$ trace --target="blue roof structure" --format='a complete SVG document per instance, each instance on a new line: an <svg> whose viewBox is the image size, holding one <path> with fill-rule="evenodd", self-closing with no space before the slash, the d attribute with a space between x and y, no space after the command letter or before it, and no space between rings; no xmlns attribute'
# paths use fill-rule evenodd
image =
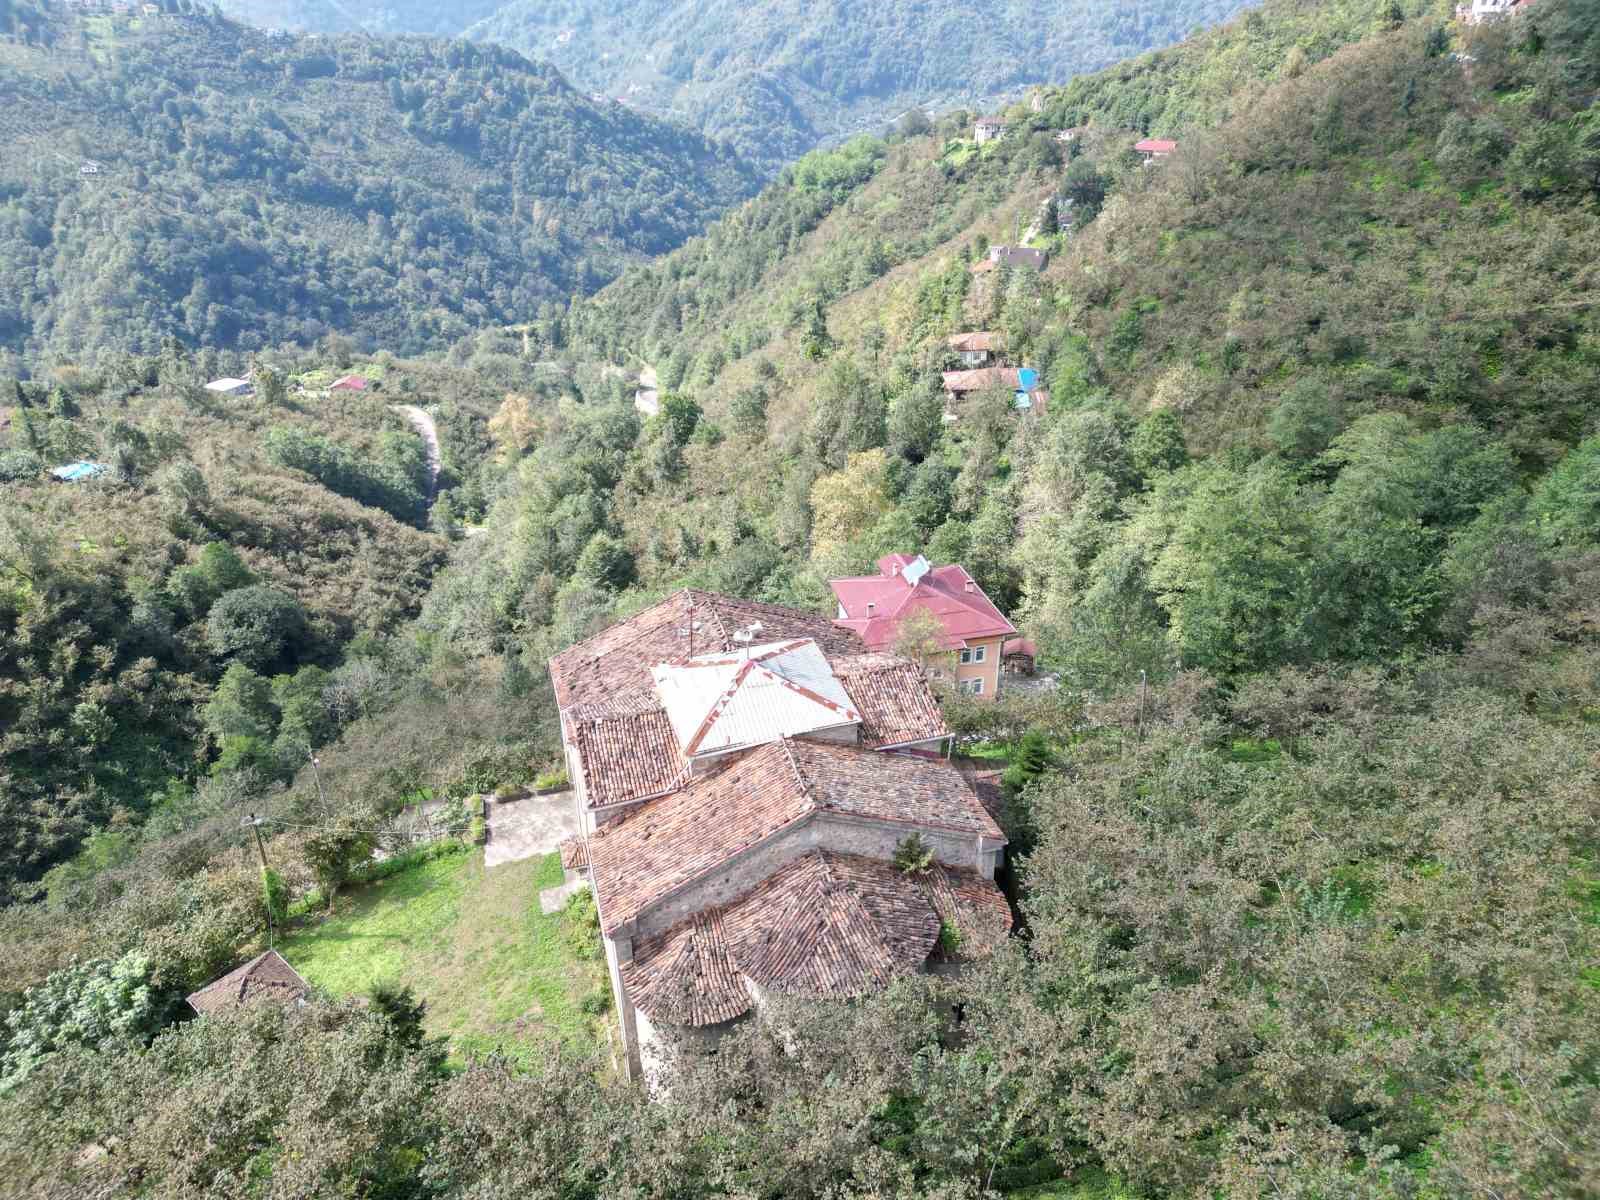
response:
<svg viewBox="0 0 1600 1200"><path fill-rule="evenodd" d="M52 469L50 473L57 480L67 482L76 482L97 477L105 473L107 469L105 464L81 460L76 462Z"/></svg>

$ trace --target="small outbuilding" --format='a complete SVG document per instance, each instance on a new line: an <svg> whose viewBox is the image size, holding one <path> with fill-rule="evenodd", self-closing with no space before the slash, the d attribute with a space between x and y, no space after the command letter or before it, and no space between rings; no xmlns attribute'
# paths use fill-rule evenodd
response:
<svg viewBox="0 0 1600 1200"><path fill-rule="evenodd" d="M1002 136L1006 128L1006 123L1004 119L999 117L981 117L974 124L974 141L981 146Z"/></svg>
<svg viewBox="0 0 1600 1200"><path fill-rule="evenodd" d="M362 392L375 388L374 382L366 377L358 374L351 374L340 378L330 385L329 391L339 391Z"/></svg>
<svg viewBox="0 0 1600 1200"><path fill-rule="evenodd" d="M1035 645L1030 639L1020 637L1007 640L1002 647L1002 668L1006 674L1019 675L1030 677L1035 674L1037 653Z"/></svg>
<svg viewBox="0 0 1600 1200"><path fill-rule="evenodd" d="M276 950L270 949L188 996L186 1001L196 1013L203 1016L233 1009L264 999L274 1003L287 1004L299 1002L310 994L310 987Z"/></svg>
<svg viewBox="0 0 1600 1200"><path fill-rule="evenodd" d="M215 394L244 397L252 395L255 389L251 380L232 377L223 377L209 382L203 386L206 390Z"/></svg>

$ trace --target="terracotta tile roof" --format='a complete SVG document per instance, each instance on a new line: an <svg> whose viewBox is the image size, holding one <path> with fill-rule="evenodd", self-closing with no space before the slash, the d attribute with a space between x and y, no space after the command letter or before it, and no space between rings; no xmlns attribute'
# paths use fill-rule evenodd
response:
<svg viewBox="0 0 1600 1200"><path fill-rule="evenodd" d="M993 881L982 878L976 872L937 865L924 879L927 896L940 918L958 931L960 940L955 956L964 959L976 959L988 956L1004 942L1013 928L1014 918L1008 901Z"/></svg>
<svg viewBox="0 0 1600 1200"><path fill-rule="evenodd" d="M949 736L949 731L941 711L917 665L897 656L882 654L865 654L834 660L835 671L854 701L861 717L860 731L861 745L871 748L904 745Z"/></svg>
<svg viewBox="0 0 1600 1200"><path fill-rule="evenodd" d="M1002 843L1005 836L984 809L958 768L941 759L895 754L882 754L815 741L797 740L788 744L796 765L819 810L984 837Z"/></svg>
<svg viewBox="0 0 1600 1200"><path fill-rule="evenodd" d="M1021 388L1020 368L984 367L967 370L946 371L942 373L942 383L945 390L958 394L999 387L1013 392Z"/></svg>
<svg viewBox="0 0 1600 1200"><path fill-rule="evenodd" d="M645 803L616 821L601 826L589 839L594 880L607 933L633 919L658 900L772 834L814 813L814 806L801 784L787 743L779 741L744 754L716 775L694 780L678 793Z"/></svg>
<svg viewBox="0 0 1600 1200"><path fill-rule="evenodd" d="M579 756L587 787L586 802L590 808L601 808L664 794L681 786L688 779L689 765L680 753L676 737L664 708L654 705L631 713L610 713L592 709L572 720L571 740Z"/></svg>
<svg viewBox="0 0 1600 1200"><path fill-rule="evenodd" d="M961 768L966 779L986 811L998 822L1005 806L1002 784L1002 772L994 769L976 769L968 765Z"/></svg>
<svg viewBox="0 0 1600 1200"><path fill-rule="evenodd" d="M588 848L586 839L577 834L560 841L559 849L563 870L587 870L589 866Z"/></svg>
<svg viewBox="0 0 1600 1200"><path fill-rule="evenodd" d="M261 999L269 999L283 1004L307 995L310 987L275 950L269 950L186 997L187 1001L196 1012L202 1015L223 1011Z"/></svg>
<svg viewBox="0 0 1600 1200"><path fill-rule="evenodd" d="M1032 658L1037 656L1036 644L1032 640L1025 638L1014 638L1006 641L1002 648L1002 656L1021 655Z"/></svg>
<svg viewBox="0 0 1600 1200"><path fill-rule="evenodd" d="M729 956L722 910L709 909L635 946L632 960L619 965L624 985L632 1002L653 1019L681 1025L704 1026L731 1020L749 1010L752 1002L749 991Z"/></svg>
<svg viewBox="0 0 1600 1200"><path fill-rule="evenodd" d="M904 555L890 555L879 561L879 575L835 579L828 582L845 615L834 623L854 631L870 649L877 650L892 646L899 635L901 621L917 610L934 615L944 633L946 649L956 649L974 640L1016 634L1016 629L975 582L965 568L957 564L930 568L912 583L905 569Z"/></svg>
<svg viewBox="0 0 1600 1200"><path fill-rule="evenodd" d="M957 352L999 352L1003 345L1003 334L987 331L974 331L949 336L948 341L949 348Z"/></svg>
<svg viewBox="0 0 1600 1200"><path fill-rule="evenodd" d="M789 863L726 909L724 918L732 959L756 984L795 996L814 999L856 997L885 987L895 975L920 969L937 941L940 920L919 886L887 861L817 850Z"/></svg>
<svg viewBox="0 0 1600 1200"><path fill-rule="evenodd" d="M1134 148L1137 152L1155 155L1164 155L1169 154L1176 150L1178 143L1172 140L1164 139L1146 139L1136 143Z"/></svg>
<svg viewBox="0 0 1600 1200"><path fill-rule="evenodd" d="M590 857L604 925L608 935L683 886L711 872L772 834L825 812L984 837L1002 844L1006 839L957 768L941 760L889 754L805 740L782 740L745 753L716 775L696 779L679 792L646 803L616 821L603 826L590 837Z"/></svg>
<svg viewBox="0 0 1600 1200"><path fill-rule="evenodd" d="M826 655L856 653L860 648L848 634L834 627L826 617L793 609L755 603L691 589L685 589L551 658L550 667L557 700L564 713L578 711L589 705L607 705L617 697L652 697L654 684L650 669L660 664L735 649L731 634L759 620L764 627L763 637L773 642L813 638Z"/></svg>
<svg viewBox="0 0 1600 1200"><path fill-rule="evenodd" d="M923 877L909 877L884 860L816 849L783 866L728 905L699 913L636 945L632 961L620 967L630 999L655 1021L700 1026L732 1020L752 1007L745 979L782 994L812 999L846 999L883 988L896 976L920 969L937 943L943 921L951 924L962 934L957 958L981 958L1002 943L1012 927L1011 909L995 884L971 872L938 867Z"/></svg>
<svg viewBox="0 0 1600 1200"><path fill-rule="evenodd" d="M924 680L914 669L891 669L887 664L903 660L862 655L863 645L854 634L815 614L685 590L553 658L550 664L566 740L575 748L587 786L586 801L592 809L637 802L681 788L689 780L689 767L667 713L659 699L653 669L665 664L731 652L731 632L760 620L766 636L816 644L860 719L864 744L880 746L935 739L947 733L941 713Z"/></svg>

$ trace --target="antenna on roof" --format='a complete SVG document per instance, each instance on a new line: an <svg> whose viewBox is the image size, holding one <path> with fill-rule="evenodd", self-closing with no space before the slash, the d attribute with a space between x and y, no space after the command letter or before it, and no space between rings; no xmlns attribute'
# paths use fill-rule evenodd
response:
<svg viewBox="0 0 1600 1200"><path fill-rule="evenodd" d="M745 657L748 657L749 651L757 636L765 630L762 622L756 621L749 626L736 630L732 636L732 641L743 644Z"/></svg>

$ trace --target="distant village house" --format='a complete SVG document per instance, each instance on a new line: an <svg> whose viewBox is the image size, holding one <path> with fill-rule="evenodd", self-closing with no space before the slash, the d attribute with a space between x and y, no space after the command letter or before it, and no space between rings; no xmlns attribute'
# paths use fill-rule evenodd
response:
<svg viewBox="0 0 1600 1200"><path fill-rule="evenodd" d="M1037 370L1029 368L992 367L942 372L942 382L948 403L953 407L973 393L1000 388L1012 391L1015 406L1020 411L1042 410L1048 405L1049 393L1039 383ZM946 415L946 421L958 419L954 412Z"/></svg>
<svg viewBox="0 0 1600 1200"><path fill-rule="evenodd" d="M209 382L203 386L212 394L244 397L254 394L254 386L250 380L231 377L223 377Z"/></svg>
<svg viewBox="0 0 1600 1200"><path fill-rule="evenodd" d="M1002 136L1006 128L1006 123L1004 119L999 117L983 117L976 121L974 127L974 138L977 144L981 146Z"/></svg>
<svg viewBox="0 0 1600 1200"><path fill-rule="evenodd" d="M971 271L975 274L983 274L1005 267L1028 269L1038 272L1044 269L1048 261L1048 255L1045 251L1031 248L997 245L990 248L987 258L973 265Z"/></svg>
<svg viewBox="0 0 1600 1200"><path fill-rule="evenodd" d="M1168 158L1177 149L1178 143L1172 140L1151 138L1142 140L1136 144L1134 148L1143 158L1146 166Z"/></svg>
<svg viewBox="0 0 1600 1200"><path fill-rule="evenodd" d="M342 377L331 384L329 390L334 391L363 392L376 387L375 382L357 373Z"/></svg>
<svg viewBox="0 0 1600 1200"><path fill-rule="evenodd" d="M950 336L948 340L949 348L959 355L964 366L970 368L988 366L1002 349L1002 334L985 331L975 331Z"/></svg>
<svg viewBox="0 0 1600 1200"><path fill-rule="evenodd" d="M1471 4L1459 4L1455 11L1456 19L1467 24L1477 24L1519 14L1527 10L1535 0L1472 0Z"/></svg>

